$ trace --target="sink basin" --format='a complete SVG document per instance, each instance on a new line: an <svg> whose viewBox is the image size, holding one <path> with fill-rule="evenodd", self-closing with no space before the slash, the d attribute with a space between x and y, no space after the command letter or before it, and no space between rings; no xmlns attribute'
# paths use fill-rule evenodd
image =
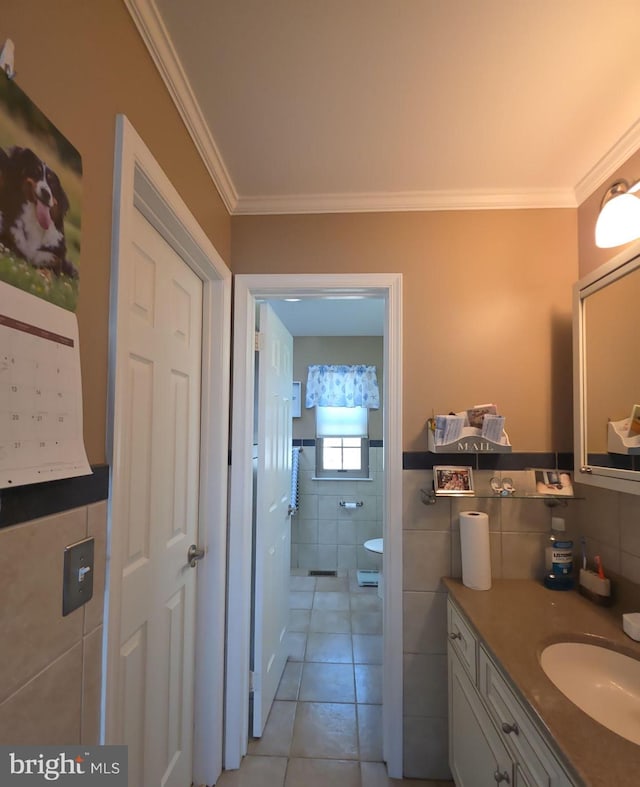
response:
<svg viewBox="0 0 640 787"><path fill-rule="evenodd" d="M547 646L542 652L540 662L543 670L560 691L578 707L602 725L635 744L640 744L640 661L602 646L578 642L562 642Z"/></svg>

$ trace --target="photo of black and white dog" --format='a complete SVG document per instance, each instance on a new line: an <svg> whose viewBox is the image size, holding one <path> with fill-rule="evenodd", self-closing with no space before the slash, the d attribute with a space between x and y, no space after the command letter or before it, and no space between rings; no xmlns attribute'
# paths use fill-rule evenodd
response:
<svg viewBox="0 0 640 787"><path fill-rule="evenodd" d="M68 259L64 227L64 218L69 208L69 200L56 173L28 147L13 146L7 150L0 148L0 242L8 251L21 257L35 268L47 270L58 276L64 275L74 278L78 277L77 267Z"/></svg>

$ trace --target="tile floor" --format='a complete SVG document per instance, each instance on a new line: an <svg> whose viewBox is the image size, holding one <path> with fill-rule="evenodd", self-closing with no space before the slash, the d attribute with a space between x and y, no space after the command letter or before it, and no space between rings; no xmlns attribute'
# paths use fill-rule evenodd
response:
<svg viewBox="0 0 640 787"><path fill-rule="evenodd" d="M295 570L291 578L289 643L290 655L262 738L250 740L248 752L239 770L223 772L217 787L390 787L400 785L415 787L454 787L452 782L389 779L382 758L381 720L382 646L382 611L376 588L359 588L355 571L336 577L309 577Z"/></svg>

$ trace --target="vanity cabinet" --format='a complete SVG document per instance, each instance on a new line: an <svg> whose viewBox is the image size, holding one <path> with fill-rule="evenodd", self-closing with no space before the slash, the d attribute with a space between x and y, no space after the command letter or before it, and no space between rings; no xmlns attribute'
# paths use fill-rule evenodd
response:
<svg viewBox="0 0 640 787"><path fill-rule="evenodd" d="M530 718L529 714L454 603L448 599L449 758L450 766L457 787L479 787L496 783L518 787L572 787L572 782Z"/></svg>
<svg viewBox="0 0 640 787"><path fill-rule="evenodd" d="M478 694L459 658L450 647L448 660L449 670L449 757L451 771L457 787L476 787L503 782L508 785L513 784L513 763L508 751L500 739Z"/></svg>

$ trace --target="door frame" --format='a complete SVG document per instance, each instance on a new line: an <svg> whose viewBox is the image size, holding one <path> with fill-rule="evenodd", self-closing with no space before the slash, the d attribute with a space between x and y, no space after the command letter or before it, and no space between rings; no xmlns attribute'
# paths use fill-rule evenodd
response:
<svg viewBox="0 0 640 787"><path fill-rule="evenodd" d="M134 235L129 206L134 205L201 279L203 287L203 314L199 491L198 510L198 542L207 552L197 569L196 601L193 782L211 784L217 780L222 766L224 679L224 658L229 397L231 272L127 118L122 114L116 117L109 338L109 368L106 454L110 467L107 533L107 562L103 645L101 743L121 743L122 727L119 700L120 611L123 539L127 536L122 527L125 483L122 458L125 423L122 416L127 364L127 339L124 314L127 307L124 277L119 275L127 263L127 250Z"/></svg>
<svg viewBox="0 0 640 787"><path fill-rule="evenodd" d="M402 592L402 274L291 274L257 275L234 275L232 434L228 549L227 671L225 706L225 769L238 768L248 746L249 673L252 539L251 532L253 498L252 489L252 449L254 433L254 394L255 308L256 298L319 296L324 294L357 295L383 298L385 302L384 366L383 373L384 396L383 443L385 478L383 533L385 547L383 557L384 591L383 678L383 748L389 776L401 779L403 758L403 633Z"/></svg>

